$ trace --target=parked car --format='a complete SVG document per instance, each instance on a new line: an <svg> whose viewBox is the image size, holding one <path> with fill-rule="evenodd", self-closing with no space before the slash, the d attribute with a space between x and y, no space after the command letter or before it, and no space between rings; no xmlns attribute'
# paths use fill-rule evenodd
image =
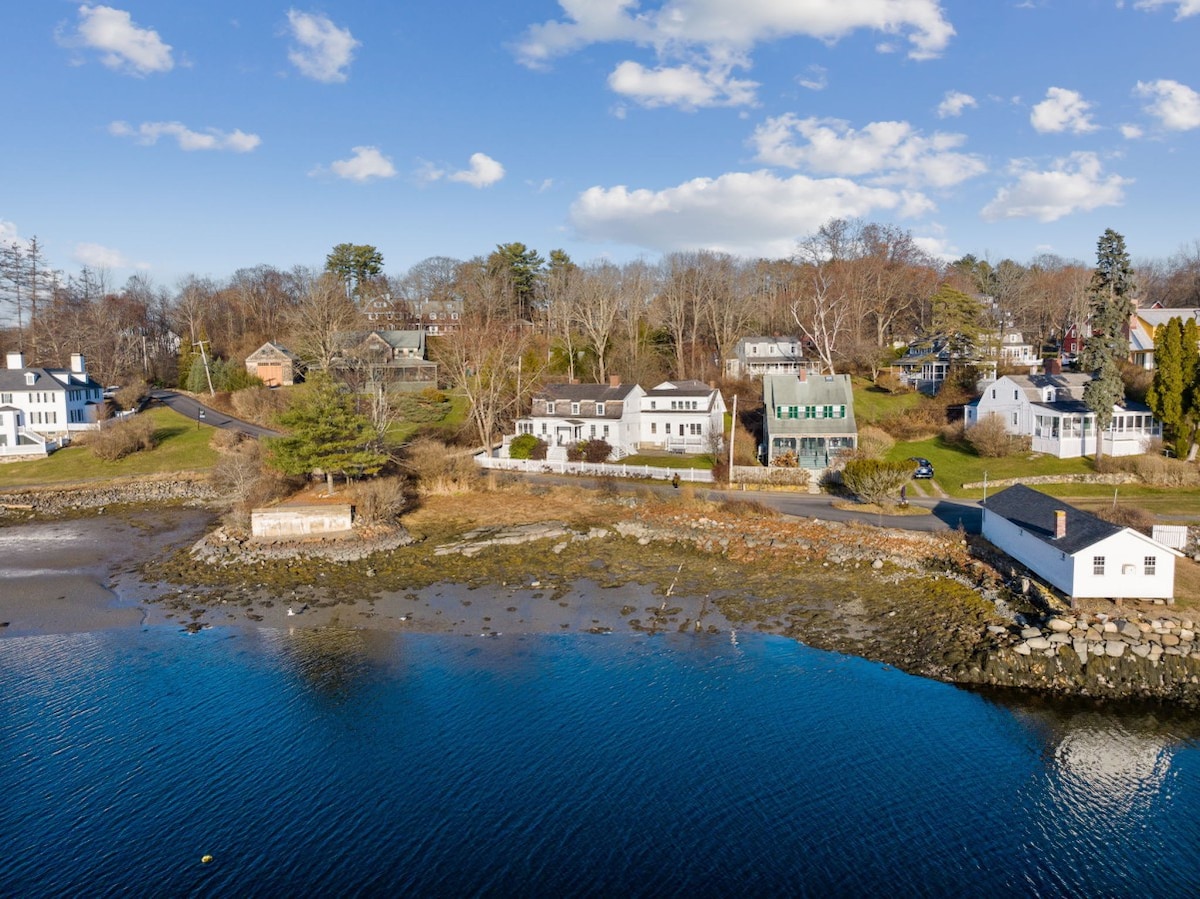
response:
<svg viewBox="0 0 1200 899"><path fill-rule="evenodd" d="M910 457L908 461L916 463L916 468L913 474L913 478L918 479L932 479L934 476L934 468L931 462L925 458L917 457Z"/></svg>

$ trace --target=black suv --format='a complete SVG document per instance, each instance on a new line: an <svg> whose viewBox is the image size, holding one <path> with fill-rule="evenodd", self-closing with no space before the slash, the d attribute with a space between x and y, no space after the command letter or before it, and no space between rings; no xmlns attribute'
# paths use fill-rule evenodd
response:
<svg viewBox="0 0 1200 899"><path fill-rule="evenodd" d="M932 479L934 476L934 469L932 464L929 460L919 457L910 457L908 461L916 463L916 468L913 474L913 478L920 479Z"/></svg>

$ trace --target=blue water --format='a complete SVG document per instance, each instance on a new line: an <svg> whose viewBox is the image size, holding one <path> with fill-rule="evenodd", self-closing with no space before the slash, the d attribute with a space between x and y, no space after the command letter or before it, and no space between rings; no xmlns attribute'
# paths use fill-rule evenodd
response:
<svg viewBox="0 0 1200 899"><path fill-rule="evenodd" d="M21 896L572 895L720 896L999 895L1180 896L1200 892L1200 720L1008 704L775 637L640 636L533 636L497 639L368 633L211 630L194 636L156 629L0 640L0 894Z"/></svg>

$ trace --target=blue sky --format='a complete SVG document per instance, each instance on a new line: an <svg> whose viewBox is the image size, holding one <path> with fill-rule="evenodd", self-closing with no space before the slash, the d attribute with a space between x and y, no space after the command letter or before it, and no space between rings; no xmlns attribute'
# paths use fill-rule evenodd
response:
<svg viewBox="0 0 1200 899"><path fill-rule="evenodd" d="M334 243L377 245L391 275L432 254L467 259L507 242L567 250L576 260L656 258L663 252L704 248L779 258L830 217L857 218L903 226L938 256L1028 260L1045 251L1093 263L1097 237L1110 226L1123 234L1134 259L1166 257L1199 239L1197 158L1200 147L1200 0L517 0L513 2L277 4L260 0L86 4L42 0L5 4L0 15L0 72L6 85L0 180L0 240L39 238L51 263L70 272L84 264L107 267L116 282L139 270L168 285L187 273L222 277L256 263L320 266Z"/></svg>

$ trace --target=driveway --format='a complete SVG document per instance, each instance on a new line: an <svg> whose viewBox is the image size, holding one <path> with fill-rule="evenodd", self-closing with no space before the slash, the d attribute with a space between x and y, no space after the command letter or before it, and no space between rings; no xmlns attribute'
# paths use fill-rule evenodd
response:
<svg viewBox="0 0 1200 899"><path fill-rule="evenodd" d="M194 398L168 390L157 390L150 393L150 402L158 402L186 417L201 424L228 430L233 430L254 438L260 438L280 436L279 432L229 416L225 413L202 404Z"/></svg>

